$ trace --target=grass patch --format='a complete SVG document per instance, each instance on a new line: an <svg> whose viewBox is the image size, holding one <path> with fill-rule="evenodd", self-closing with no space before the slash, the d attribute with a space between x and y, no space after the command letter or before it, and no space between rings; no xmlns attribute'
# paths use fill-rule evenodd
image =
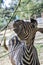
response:
<svg viewBox="0 0 43 65"><path fill-rule="evenodd" d="M43 46L40 42L40 45L38 42L36 45L35 43L36 50L37 48L38 53L40 53L40 52L43 47Z"/></svg>

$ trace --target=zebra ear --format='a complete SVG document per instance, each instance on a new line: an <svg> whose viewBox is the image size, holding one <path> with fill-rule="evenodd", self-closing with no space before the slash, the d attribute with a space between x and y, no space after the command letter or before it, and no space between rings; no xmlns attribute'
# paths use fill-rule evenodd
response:
<svg viewBox="0 0 43 65"><path fill-rule="evenodd" d="M30 18L31 23L37 23L37 20L36 20L32 18Z"/></svg>
<svg viewBox="0 0 43 65"><path fill-rule="evenodd" d="M36 28L38 24L37 21L37 20L31 18L30 20L32 24L33 28Z"/></svg>

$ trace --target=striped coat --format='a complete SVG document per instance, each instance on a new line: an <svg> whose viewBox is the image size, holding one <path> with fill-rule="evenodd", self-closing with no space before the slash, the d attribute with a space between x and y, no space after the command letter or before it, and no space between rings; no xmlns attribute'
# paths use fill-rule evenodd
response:
<svg viewBox="0 0 43 65"><path fill-rule="evenodd" d="M16 36L14 37L13 38L9 40L9 45L8 50L12 53L9 54L10 60L11 58L12 65L40 65L37 52L36 47L35 49L34 45L30 45L28 48L25 44L26 43L22 41L21 43ZM16 40L16 44L15 42Z"/></svg>
<svg viewBox="0 0 43 65"><path fill-rule="evenodd" d="M24 22L23 20L19 20L15 21L13 25L14 29L14 30L22 41L19 41L18 37L13 37L13 38L9 40L9 45L8 50L12 53L9 54L12 64L13 65L40 65L37 52L36 48L34 46L34 41L36 32L38 31L42 33L43 33L43 28L38 28L37 25L37 21L33 19L31 19L31 22ZM27 41L26 42L26 46L25 43L23 40Z"/></svg>

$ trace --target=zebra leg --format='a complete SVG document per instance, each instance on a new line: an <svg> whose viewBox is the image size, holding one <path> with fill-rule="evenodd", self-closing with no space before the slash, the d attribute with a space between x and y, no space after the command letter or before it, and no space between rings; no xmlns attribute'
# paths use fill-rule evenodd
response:
<svg viewBox="0 0 43 65"><path fill-rule="evenodd" d="M36 46L33 47L34 53L34 57L36 61L36 65L40 65L40 64L38 56L37 51L35 47Z"/></svg>

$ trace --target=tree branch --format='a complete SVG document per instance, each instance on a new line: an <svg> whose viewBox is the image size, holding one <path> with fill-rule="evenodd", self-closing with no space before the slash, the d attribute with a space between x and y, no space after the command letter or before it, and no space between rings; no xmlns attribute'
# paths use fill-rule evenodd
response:
<svg viewBox="0 0 43 65"><path fill-rule="evenodd" d="M19 4L18 5L13 13L13 14L10 18L9 22L8 23L5 27L0 30L1 31L2 31L8 27L8 25L11 21L14 15L17 15L15 14L17 10L20 5L21 0L19 0Z"/></svg>

